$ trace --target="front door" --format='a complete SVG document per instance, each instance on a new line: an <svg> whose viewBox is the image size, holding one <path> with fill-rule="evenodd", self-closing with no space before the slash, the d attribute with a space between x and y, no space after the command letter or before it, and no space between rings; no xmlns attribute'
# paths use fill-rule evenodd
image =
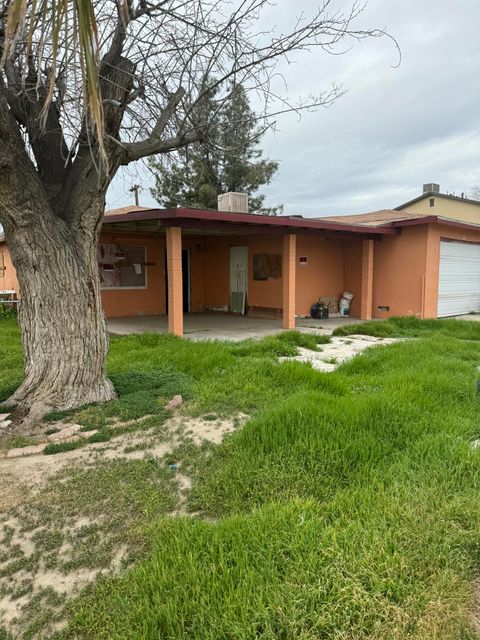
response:
<svg viewBox="0 0 480 640"><path fill-rule="evenodd" d="M245 314L246 310L248 275L248 247L242 246L230 247L230 311L236 313Z"/></svg>

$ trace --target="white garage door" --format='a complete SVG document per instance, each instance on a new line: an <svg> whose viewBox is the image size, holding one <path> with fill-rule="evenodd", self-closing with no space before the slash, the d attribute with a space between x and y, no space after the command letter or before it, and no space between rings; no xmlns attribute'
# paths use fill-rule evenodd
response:
<svg viewBox="0 0 480 640"><path fill-rule="evenodd" d="M480 311L480 244L444 241L440 241L440 250L438 309L438 317L442 317L465 314L474 311Z"/></svg>

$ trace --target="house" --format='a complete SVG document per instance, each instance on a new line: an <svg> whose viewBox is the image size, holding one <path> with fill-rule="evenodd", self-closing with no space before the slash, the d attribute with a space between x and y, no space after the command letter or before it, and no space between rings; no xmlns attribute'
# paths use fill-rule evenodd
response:
<svg viewBox="0 0 480 640"><path fill-rule="evenodd" d="M294 328L296 316L308 315L312 304L321 297L339 297L344 290L354 294L350 314L361 319L386 318L395 315L413 315L424 319L480 311L480 223L463 219L458 211L463 203L447 216L437 204L425 210L413 211L417 204L430 199L430 191L418 200L395 209L356 215L312 219L299 216L263 216L248 213L246 198L236 193L223 198L223 211L188 209L146 209L134 206L107 212L104 218L99 249L99 263L104 308L107 318L167 314L169 331L182 335L184 313L219 312L236 312L282 318L284 328ZM6 244L0 242L0 289L18 289ZM434 198L440 202L444 200L438 194Z"/></svg>
<svg viewBox="0 0 480 640"><path fill-rule="evenodd" d="M16 296L19 291L19 287L15 272L8 249L6 245L4 236L0 233L0 298L8 299Z"/></svg>

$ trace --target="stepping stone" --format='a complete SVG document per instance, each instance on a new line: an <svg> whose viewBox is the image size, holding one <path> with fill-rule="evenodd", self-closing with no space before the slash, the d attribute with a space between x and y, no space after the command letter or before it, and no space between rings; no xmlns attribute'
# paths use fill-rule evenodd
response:
<svg viewBox="0 0 480 640"><path fill-rule="evenodd" d="M48 436L48 440L55 442L65 440L78 433L82 429L81 425L74 424L67 427L55 433L53 433Z"/></svg>
<svg viewBox="0 0 480 640"><path fill-rule="evenodd" d="M6 455L7 458L11 458L20 457L38 454L43 452L45 448L45 444L41 444L39 445L33 445L20 448L14 448L9 450Z"/></svg>
<svg viewBox="0 0 480 640"><path fill-rule="evenodd" d="M99 430L95 429L90 431L80 433L79 435L83 438L88 438L93 435L94 435L99 432L97 431Z"/></svg>
<svg viewBox="0 0 480 640"><path fill-rule="evenodd" d="M178 407L183 403L183 397L180 395L175 395L167 404L165 407L166 410L172 411Z"/></svg>

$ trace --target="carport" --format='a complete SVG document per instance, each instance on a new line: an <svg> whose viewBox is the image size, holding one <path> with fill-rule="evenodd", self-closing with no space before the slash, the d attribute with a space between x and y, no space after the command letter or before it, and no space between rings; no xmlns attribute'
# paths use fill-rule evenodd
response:
<svg viewBox="0 0 480 640"><path fill-rule="evenodd" d="M184 334L184 313L189 312L189 319L198 313L217 312L219 318L227 318L227 312L237 311L248 317L261 316L265 322L278 322L285 329L295 328L299 317L308 315L311 304L321 296L337 297L346 289L356 294L351 314L366 320L372 317L374 243L386 235L394 235L399 232L389 227L368 228L364 226L291 216L267 216L251 214L178 208L166 209L136 210L105 215L100 243L122 249L116 253L125 257L125 248L145 244L145 259L133 265L138 272L145 271L143 286L108 288L102 294L107 318L167 315L168 330L177 335Z"/></svg>

